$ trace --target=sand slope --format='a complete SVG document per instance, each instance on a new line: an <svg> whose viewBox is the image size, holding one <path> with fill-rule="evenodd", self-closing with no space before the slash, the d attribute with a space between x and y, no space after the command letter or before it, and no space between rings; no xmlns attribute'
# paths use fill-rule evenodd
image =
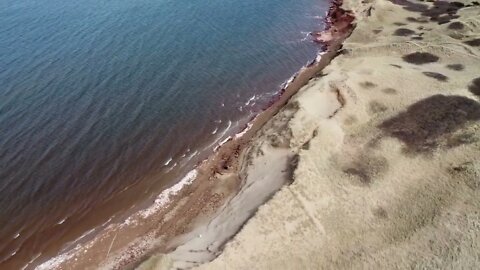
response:
<svg viewBox="0 0 480 270"><path fill-rule="evenodd" d="M284 170L293 169L288 175L293 182L275 194L226 246L222 254L210 263L202 265L199 269L341 269L442 268L471 269L480 267L480 102L480 5L467 6L471 1L454 2L386 1L352 1L345 5L354 10L358 20L357 28L346 42L342 53L316 78L303 88L273 120L277 124L267 124L258 135L262 139L261 154L254 158L247 169L250 175L259 175L258 182L265 178L265 168L277 176L281 166L268 168L255 163L263 156L285 154Z"/></svg>

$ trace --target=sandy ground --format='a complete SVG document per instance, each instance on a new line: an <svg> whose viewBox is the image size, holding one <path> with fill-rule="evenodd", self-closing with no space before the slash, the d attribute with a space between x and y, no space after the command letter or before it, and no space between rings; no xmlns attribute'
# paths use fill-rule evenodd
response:
<svg viewBox="0 0 480 270"><path fill-rule="evenodd" d="M480 6L470 1L448 2L384 1L351 1L345 4L356 12L358 23L352 35L345 43L343 53L294 97L285 108L260 131L253 143L255 152L246 168L253 181L266 181L268 175L277 178L287 177L290 185L285 186L263 205L234 238L226 246L222 254L210 263L201 265L198 269L383 269L404 268L478 269L480 265L480 102ZM155 257L168 263L159 263L153 269L175 264L174 257Z"/></svg>
<svg viewBox="0 0 480 270"><path fill-rule="evenodd" d="M282 110L257 132L240 158L238 176L243 186L239 195L229 201L215 218L193 232L197 237L188 241L180 239L180 246L167 255L156 255L140 266L141 270L187 268L199 265L198 269L426 269L480 269L480 102L480 6L474 1L442 2L427 2L399 0L349 1L344 5L354 11L357 19L357 27L345 44L341 55L297 93ZM233 220L252 216L233 239L224 245Z"/></svg>

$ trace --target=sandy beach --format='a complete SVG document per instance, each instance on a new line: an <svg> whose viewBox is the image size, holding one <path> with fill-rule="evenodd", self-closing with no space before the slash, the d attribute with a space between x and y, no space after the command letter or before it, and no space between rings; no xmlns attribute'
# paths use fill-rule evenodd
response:
<svg viewBox="0 0 480 270"><path fill-rule="evenodd" d="M198 269L425 269L474 269L480 266L480 76L480 5L474 1L436 1L428 2L400 0L346 1L343 7L354 12L357 27L344 43L342 53L305 86L270 120L254 135L241 155L237 174L227 174L219 179L240 178L241 191L220 208L222 212L195 231L196 238L180 239L181 245L166 254L156 254L138 269L162 269L198 267ZM254 214L237 234L222 247L228 226L233 220ZM261 191L273 186L280 190L259 198ZM266 200L257 211L248 206L257 204L256 200Z"/></svg>

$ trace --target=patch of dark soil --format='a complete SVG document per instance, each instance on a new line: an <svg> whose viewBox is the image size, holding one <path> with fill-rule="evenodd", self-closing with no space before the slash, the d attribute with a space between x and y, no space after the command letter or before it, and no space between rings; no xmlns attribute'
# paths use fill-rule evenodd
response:
<svg viewBox="0 0 480 270"><path fill-rule="evenodd" d="M427 17L432 21L435 21L439 24L450 22L450 20L460 17L455 13L459 12L457 11L465 6L459 2L435 1L430 5L415 2L406 0L390 0L392 3L403 6L404 9L410 11L420 13L422 16Z"/></svg>
<svg viewBox="0 0 480 270"><path fill-rule="evenodd" d="M473 162L466 162L452 167L448 170L451 175L459 180L463 180L466 185L473 190L477 190L480 189L480 167L478 163L476 164Z"/></svg>
<svg viewBox="0 0 480 270"><path fill-rule="evenodd" d="M369 103L369 111L373 114L384 112L388 109L385 105L379 102L374 100Z"/></svg>
<svg viewBox="0 0 480 270"><path fill-rule="evenodd" d="M364 168L348 168L344 170L344 173L356 176L357 177L360 179L361 183L365 184L369 184L371 183L371 179L365 170L362 169Z"/></svg>
<svg viewBox="0 0 480 270"><path fill-rule="evenodd" d="M373 182L374 178L388 170L388 161L383 157L364 156L359 159L343 169L343 172L354 177L356 179L363 185L368 185Z"/></svg>
<svg viewBox="0 0 480 270"><path fill-rule="evenodd" d="M349 116L345 118L344 123L346 125L350 125L355 123L358 122L358 118L354 115L349 115Z"/></svg>
<svg viewBox="0 0 480 270"><path fill-rule="evenodd" d="M460 22L453 22L449 24L448 28L454 30L460 30L464 28L464 24Z"/></svg>
<svg viewBox="0 0 480 270"><path fill-rule="evenodd" d="M429 21L428 17L417 17L419 18L412 17L408 17L405 19L409 22L422 23L428 23Z"/></svg>
<svg viewBox="0 0 480 270"><path fill-rule="evenodd" d="M376 207L378 208L373 209L373 211L372 211L374 216L379 218L384 219L388 218L388 213L385 209L381 207Z"/></svg>
<svg viewBox="0 0 480 270"><path fill-rule="evenodd" d="M465 4L460 2L454 1L455 2L450 2L450 5L454 6L460 9L461 8L465 7Z"/></svg>
<svg viewBox="0 0 480 270"><path fill-rule="evenodd" d="M414 35L415 33L415 31L405 28L399 28L392 34L395 36L407 36Z"/></svg>
<svg viewBox="0 0 480 270"><path fill-rule="evenodd" d="M464 66L461 64L452 64L445 66L449 69L457 71L461 71L464 70Z"/></svg>
<svg viewBox="0 0 480 270"><path fill-rule="evenodd" d="M474 143L478 140L477 139L474 134L470 133L462 133L451 137L446 140L446 147L449 148L454 148L462 145Z"/></svg>
<svg viewBox="0 0 480 270"><path fill-rule="evenodd" d="M377 86L376 84L369 81L366 81L361 83L360 82L360 86L364 88L370 89L375 87Z"/></svg>
<svg viewBox="0 0 480 270"><path fill-rule="evenodd" d="M300 156L297 154L292 157L291 157L289 161L288 174L287 176L289 181L288 185L289 184L293 183L295 179L295 171L298 167L299 162L300 160Z"/></svg>
<svg viewBox="0 0 480 270"><path fill-rule="evenodd" d="M444 82L448 81L448 77L440 73L434 72L422 72L423 74L427 76L435 79L439 81Z"/></svg>
<svg viewBox="0 0 480 270"><path fill-rule="evenodd" d="M430 53L422 52L416 52L414 53L408 54L403 56L402 59L406 62L419 65L436 62L439 60L439 57Z"/></svg>
<svg viewBox="0 0 480 270"><path fill-rule="evenodd" d="M480 46L480 38L476 38L478 39L468 40L470 41L465 41L464 43L470 46L476 47Z"/></svg>
<svg viewBox="0 0 480 270"><path fill-rule="evenodd" d="M478 97L480 97L480 77L477 78L473 80L472 81L468 87L469 91Z"/></svg>
<svg viewBox="0 0 480 270"><path fill-rule="evenodd" d="M390 136L396 138L404 143L408 152L418 153L427 152L434 150L438 144L437 140L443 136L450 134L472 122L480 120L480 103L472 99L461 96L456 96L434 95L419 101L409 106L407 110L381 123L378 127Z"/></svg>
<svg viewBox="0 0 480 270"><path fill-rule="evenodd" d="M397 94L398 91L396 89L392 88L384 88L386 89L382 89L382 93L383 92L386 94L392 95Z"/></svg>

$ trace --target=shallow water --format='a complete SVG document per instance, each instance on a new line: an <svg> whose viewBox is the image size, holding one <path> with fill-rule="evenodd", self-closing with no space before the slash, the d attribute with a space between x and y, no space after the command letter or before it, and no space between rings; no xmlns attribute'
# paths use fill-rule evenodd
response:
<svg viewBox="0 0 480 270"><path fill-rule="evenodd" d="M322 18L328 6L327 0L209 0L205 1L191 0L86 0L82 1L62 0L0 1L0 237L0 269L17 269L48 249L73 240L92 228L127 209L137 201L158 191L153 186L161 185L168 178L189 170L200 157L201 150L242 127L239 123L265 107L284 81L316 55L318 48L306 37L309 31L322 29Z"/></svg>

